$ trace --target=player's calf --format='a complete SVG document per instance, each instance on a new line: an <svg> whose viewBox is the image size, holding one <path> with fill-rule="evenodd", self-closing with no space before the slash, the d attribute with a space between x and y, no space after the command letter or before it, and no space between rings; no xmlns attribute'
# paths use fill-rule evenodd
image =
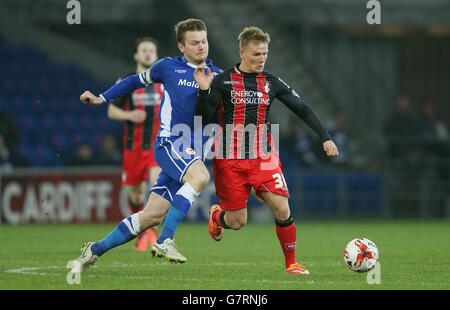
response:
<svg viewBox="0 0 450 310"><path fill-rule="evenodd" d="M247 220L247 214L246 209L241 209L233 211L224 211L220 205L215 204L211 206L210 211L210 216L208 224L208 229L209 233L213 240L218 241L222 240L223 234L224 229L229 229L238 230L242 228L246 224Z"/></svg>
<svg viewBox="0 0 450 310"><path fill-rule="evenodd" d="M259 193L264 202L269 206L273 213L275 218L275 226L276 234L280 244L285 260L286 271L291 274L310 274L304 267L297 263L296 256L297 240L296 231L296 227L293 215L291 214L288 201L288 197L286 196L274 194L270 192Z"/></svg>
<svg viewBox="0 0 450 310"><path fill-rule="evenodd" d="M239 209L241 210L229 211L224 211L225 213L223 217L224 223L231 229L235 230L239 230L245 226L247 222L247 209Z"/></svg>
<svg viewBox="0 0 450 310"><path fill-rule="evenodd" d="M226 222L229 228L235 230L239 230L245 226L246 225L246 221L242 219L235 219Z"/></svg>
<svg viewBox="0 0 450 310"><path fill-rule="evenodd" d="M144 209L141 214L140 219L140 223L143 231L144 230L150 227L153 227L160 224L163 220L169 210L170 206L170 202L158 195L152 192Z"/></svg>

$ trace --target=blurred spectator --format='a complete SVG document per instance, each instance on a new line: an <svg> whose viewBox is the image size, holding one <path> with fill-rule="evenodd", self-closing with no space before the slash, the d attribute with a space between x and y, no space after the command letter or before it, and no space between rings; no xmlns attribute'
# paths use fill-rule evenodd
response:
<svg viewBox="0 0 450 310"><path fill-rule="evenodd" d="M384 127L387 144L387 152L390 159L399 160L411 159L417 156L419 150L418 131L418 123L414 116L411 102L407 96L399 96L396 106L396 109L386 122Z"/></svg>
<svg viewBox="0 0 450 310"><path fill-rule="evenodd" d="M293 137L291 141L293 141L293 150L298 157L301 166L310 167L319 164L319 159L316 152L316 146L317 142L312 137L310 133L303 125L297 122L293 133Z"/></svg>
<svg viewBox="0 0 450 310"><path fill-rule="evenodd" d="M395 215L403 216L412 212L417 211L420 199L419 194L420 190L420 178L423 168L423 162L421 154L418 128L418 122L414 115L412 105L410 99L405 96L399 96L395 110L387 120L384 127L387 146L388 164L389 166L387 170L392 174L392 192L391 196L393 205L397 208L394 211Z"/></svg>
<svg viewBox="0 0 450 310"><path fill-rule="evenodd" d="M94 161L93 151L90 145L86 144L83 143L78 146L75 156L73 158L66 162L66 166L80 166L78 167L87 166L93 166L97 164L95 160Z"/></svg>
<svg viewBox="0 0 450 310"><path fill-rule="evenodd" d="M13 166L12 163L11 158L11 154L7 147L6 142L3 136L0 133L0 172L9 172L11 171Z"/></svg>
<svg viewBox="0 0 450 310"><path fill-rule="evenodd" d="M428 170L424 177L429 177L428 181L431 182L430 190L433 201L429 207L428 215L433 216L441 216L445 215L445 205L448 193L450 192L450 166L449 162L450 156L450 147L449 132L445 123L439 118L439 114L435 106L432 102L428 101L422 107L422 117L420 125L420 135L421 143L426 160L424 163Z"/></svg>
<svg viewBox="0 0 450 310"><path fill-rule="evenodd" d="M337 110L334 114L334 118L332 124L328 128L334 142L338 148L339 152L339 156L331 158L331 162L342 166L346 166L350 164L349 151L349 143L348 132L346 126L346 118L344 114L341 110Z"/></svg>
<svg viewBox="0 0 450 310"><path fill-rule="evenodd" d="M448 156L449 138L449 134L448 129L446 125L443 121L438 118L438 113L436 112L435 105L431 102L426 102L422 108L422 119L420 125L420 136L423 148L426 154L431 156L442 157Z"/></svg>
<svg viewBox="0 0 450 310"><path fill-rule="evenodd" d="M19 133L15 124L8 113L3 109L2 102L0 102L0 126L1 146L0 165L5 169L6 162L9 170L13 167L21 167L28 166L29 164L22 154L19 151L19 144L20 142Z"/></svg>
<svg viewBox="0 0 450 310"><path fill-rule="evenodd" d="M4 142L9 150L14 153L17 149L20 141L18 132L16 127L9 114L5 111L3 107L3 103L0 102L0 134L3 136Z"/></svg>
<svg viewBox="0 0 450 310"><path fill-rule="evenodd" d="M103 165L114 166L121 165L121 153L117 146L114 136L110 135L107 135L102 138L100 154L97 161L99 165Z"/></svg>

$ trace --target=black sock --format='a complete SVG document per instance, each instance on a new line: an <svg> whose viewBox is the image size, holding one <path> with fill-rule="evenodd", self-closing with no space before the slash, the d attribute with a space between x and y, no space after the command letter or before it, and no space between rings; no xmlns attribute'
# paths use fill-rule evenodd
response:
<svg viewBox="0 0 450 310"><path fill-rule="evenodd" d="M221 215L220 216L220 222L221 226L225 229L230 229L230 228L225 222L224 215L225 217L225 211L222 211Z"/></svg>
<svg viewBox="0 0 450 310"><path fill-rule="evenodd" d="M291 213L289 217L288 218L288 219L280 221L280 220L275 219L275 221L276 225L282 227L286 227L290 225L294 222L294 219Z"/></svg>

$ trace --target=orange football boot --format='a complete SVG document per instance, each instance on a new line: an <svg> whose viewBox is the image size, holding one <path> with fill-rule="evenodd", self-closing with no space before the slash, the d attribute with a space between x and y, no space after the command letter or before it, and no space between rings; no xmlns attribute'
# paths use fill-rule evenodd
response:
<svg viewBox="0 0 450 310"><path fill-rule="evenodd" d="M147 250L148 246L148 235L145 233L147 232L144 232L138 235L135 243L134 250L141 252L143 252Z"/></svg>
<svg viewBox="0 0 450 310"><path fill-rule="evenodd" d="M290 274L297 275L308 275L310 274L308 270L301 265L297 263L293 263L295 264L292 264L288 267L286 268L286 272Z"/></svg>
<svg viewBox="0 0 450 310"><path fill-rule="evenodd" d="M137 238L134 248L137 251L143 252L147 250L147 248L153 246L153 245L158 238L158 234L155 229L156 228L150 228L140 234Z"/></svg>
<svg viewBox="0 0 450 310"><path fill-rule="evenodd" d="M148 246L151 247L153 246L156 241L159 237L158 233L157 232L155 227L152 227L146 231L147 237Z"/></svg>
<svg viewBox="0 0 450 310"><path fill-rule="evenodd" d="M213 240L218 241L222 240L223 234L223 227L222 227L215 222L213 218L213 214L222 210L220 206L220 205L215 204L210 207L210 212L209 210L210 215L208 225L208 229L209 233Z"/></svg>

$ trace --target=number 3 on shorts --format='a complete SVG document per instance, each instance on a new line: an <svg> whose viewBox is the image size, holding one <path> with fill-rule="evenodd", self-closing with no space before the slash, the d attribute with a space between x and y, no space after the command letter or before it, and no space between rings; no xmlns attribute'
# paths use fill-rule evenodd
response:
<svg viewBox="0 0 450 310"><path fill-rule="evenodd" d="M280 188L287 187L286 184L285 180L283 175L279 173L276 173L272 175L276 183L275 186L276 189Z"/></svg>

